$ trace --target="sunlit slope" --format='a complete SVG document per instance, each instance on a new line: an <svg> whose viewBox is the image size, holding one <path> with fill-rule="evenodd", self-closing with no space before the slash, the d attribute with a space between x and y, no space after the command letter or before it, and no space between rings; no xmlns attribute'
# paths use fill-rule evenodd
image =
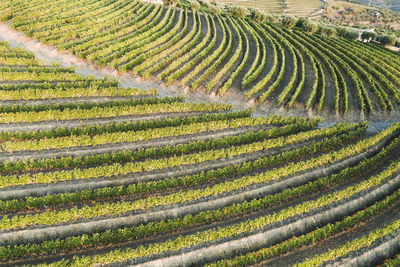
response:
<svg viewBox="0 0 400 267"><path fill-rule="evenodd" d="M364 122L353 124L341 123L319 128L320 119L271 115L254 117L250 110L233 110L230 105L206 103L186 103L183 97L159 97L156 90L142 90L120 87L117 81L78 76L72 68L40 64L32 53L19 49L11 49L7 43L0 42L0 210L0 265L64 266L133 265L150 266L191 265L200 266L285 265L316 266L322 264L364 266L371 263L385 263L396 266L399 262L400 212L400 124L396 123L377 133L367 132L368 124Z"/></svg>
<svg viewBox="0 0 400 267"><path fill-rule="evenodd" d="M381 8L385 8L390 9L394 11L400 12L400 2L397 0L358 0L354 0L354 2L360 3L366 5L368 5Z"/></svg>
<svg viewBox="0 0 400 267"><path fill-rule="evenodd" d="M244 1L238 0L219 0L215 2L227 4L232 4L243 7L250 8L255 8L261 10L265 12L276 14L287 14L301 16L306 16L310 15L314 12L321 8L323 4L320 0L307 0L303 1L297 0L290 0L286 1L286 6L282 1L278 0L268 0L264 1L260 0L248 0Z"/></svg>
<svg viewBox="0 0 400 267"><path fill-rule="evenodd" d="M219 95L232 93L243 96L241 100L312 111L324 115L336 114L362 117L374 113L384 117L386 113L398 111L400 86L400 56L376 45L366 44L345 39L327 37L318 33L308 34L300 28L286 29L279 24L269 23L258 23L250 19L239 19L225 15L217 15L131 1L76 1L55 0L56 5L45 2L28 2L20 0L3 3L2 17L14 28L45 43L70 51L79 57L89 60L100 66L105 66L147 78L153 76L169 84L186 85L193 91Z"/></svg>

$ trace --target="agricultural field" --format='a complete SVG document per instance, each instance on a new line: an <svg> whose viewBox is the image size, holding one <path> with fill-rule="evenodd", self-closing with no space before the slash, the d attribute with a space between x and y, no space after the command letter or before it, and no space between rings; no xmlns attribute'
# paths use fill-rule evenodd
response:
<svg viewBox="0 0 400 267"><path fill-rule="evenodd" d="M287 29L276 23L258 23L251 19L238 19L224 13L219 15L182 8L122 0L114 1L68 1L64 0L36 1L17 0L1 2L1 19L17 30L61 50L67 50L79 57L95 63L99 67L104 66L124 72L129 72L144 78L154 78L169 84L185 85L191 90L218 96L233 93L241 95L244 102L308 111L325 116L336 113L336 117L353 118L355 114L362 118L374 113L384 117L399 111L400 69L400 55L389 51L376 45L329 37L319 34L309 34L299 28Z"/></svg>
<svg viewBox="0 0 400 267"><path fill-rule="evenodd" d="M312 14L322 8L323 2L319 0L288 0L284 1L280 0L218 0L215 2L229 5L231 4L247 8L254 8L258 9L268 13L277 14L284 14L300 16L308 16Z"/></svg>
<svg viewBox="0 0 400 267"><path fill-rule="evenodd" d="M234 5L247 8L255 8L262 11L275 14L279 14L283 13L284 8L282 5L282 1L280 0L248 0L244 1L232 0L218 0L217 3L219 3L227 5Z"/></svg>
<svg viewBox="0 0 400 267"><path fill-rule="evenodd" d="M396 0L353 0L353 2L362 3L360 4L369 5L369 4L372 6L386 9L390 9L394 11L400 12L400 2Z"/></svg>
<svg viewBox="0 0 400 267"><path fill-rule="evenodd" d="M388 9L379 9L372 6L370 7L356 3L343 1L332 0L328 1L325 7L324 15L325 19L328 19L336 24L343 25L349 25L354 27L372 29L376 31L393 30L400 31L400 13L392 11Z"/></svg>
<svg viewBox="0 0 400 267"><path fill-rule="evenodd" d="M323 6L323 1L319 0L287 0L285 1L287 5L287 6L285 10L285 14L291 15L302 16L308 16L312 15L322 8Z"/></svg>
<svg viewBox="0 0 400 267"><path fill-rule="evenodd" d="M399 266L400 259L400 55L375 44L309 33L299 27L283 27L281 23L231 16L226 11L216 14L200 5L201 11L182 2L176 7L126 0L2 0L0 4L1 29L9 27L58 51L118 74L128 73L142 82L153 79L163 83L160 88L146 89L124 87L118 79L78 74L77 68L38 60L38 54L5 41L0 41L0 266L343 266ZM167 84L182 89L182 96L164 95L159 92ZM221 98L239 95L243 105L235 106L224 103ZM195 101L188 94L212 95L215 102ZM297 112L308 116L284 116L271 112L276 110Z"/></svg>
<svg viewBox="0 0 400 267"><path fill-rule="evenodd" d="M33 54L22 49L11 49L7 43L0 41L0 89L1 105L0 128L0 208L2 215L0 223L0 265L70 266L129 265L154 266L198 265L216 266L249 265L291 265L308 266L324 264L347 264L353 266L373 262L394 266L399 263L400 212L400 124L396 123L377 133L367 132L368 124L364 122L353 124L340 123L327 127L317 127L321 119L272 115L265 117L253 117L251 110L234 110L227 104L186 103L183 97L159 97L156 90L141 90L119 87L116 80L87 78L74 74L74 69L39 63Z"/></svg>

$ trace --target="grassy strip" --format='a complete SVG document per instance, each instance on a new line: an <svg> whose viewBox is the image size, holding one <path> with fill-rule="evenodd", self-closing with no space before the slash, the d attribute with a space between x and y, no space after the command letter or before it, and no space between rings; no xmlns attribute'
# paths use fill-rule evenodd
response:
<svg viewBox="0 0 400 267"><path fill-rule="evenodd" d="M139 131L149 129L177 126L209 121L250 117L252 113L251 110L242 110L242 111L222 113L220 114L210 114L191 116L192 117L158 119L150 121L142 121L126 123L112 123L104 125L94 125L69 128L65 128L61 127L53 130L43 130L23 132L0 132L0 140L5 141L12 141L27 140L47 138L51 138L86 135L96 135L105 133L135 131Z"/></svg>
<svg viewBox="0 0 400 267"><path fill-rule="evenodd" d="M1 66L0 67L0 73L4 73L8 72L13 73L35 73L39 75L43 73L52 73L53 75L57 75L61 73L73 73L75 72L74 68L68 67L61 67L57 65L48 66L44 65L39 65L41 66L28 66L24 68L19 67Z"/></svg>
<svg viewBox="0 0 400 267"><path fill-rule="evenodd" d="M106 216L123 214L127 212L139 209L146 209L157 206L182 203L213 195L218 195L250 186L251 185L276 180L281 177L287 176L299 172L327 163L326 159L333 157L335 162L340 159L333 154L341 154L340 151L335 151L305 162L291 163L284 167L275 169L259 174L241 177L231 181L226 181L207 188L182 191L166 195L158 195L133 201L122 201L115 203L103 203L92 206L85 206L82 208L74 208L66 210L52 211L48 211L38 214L19 216L15 216L11 218L3 217L0 226L0 230L19 228L37 224L43 224L50 225L56 223L74 220L81 218L91 218L99 216ZM341 142L340 138L328 138L320 142L304 148L287 152L280 155L264 158L255 162L251 162L251 164L266 164L284 158L288 156L297 157L314 152L319 151L325 148L334 146ZM360 129L348 134L348 136L359 135ZM359 150L355 147L349 151L357 151Z"/></svg>
<svg viewBox="0 0 400 267"><path fill-rule="evenodd" d="M110 80L109 78L105 78L96 80L94 77L89 75L85 80L68 83L69 82L60 82L55 84L51 84L46 82L42 83L32 83L10 84L1 84L0 89L2 92L11 91L27 90L31 89L42 90L50 89L59 90L67 90L79 88L87 88L91 87L100 89L105 88L118 88L119 81L115 80Z"/></svg>
<svg viewBox="0 0 400 267"><path fill-rule="evenodd" d="M39 245L25 245L11 246L0 248L0 259L17 258L28 254L66 250L84 246L104 244L126 240L141 238L170 231L176 231L191 227L196 224L209 223L225 219L231 216L249 212L262 208L277 202L303 194L319 190L333 184L344 180L348 177L359 173L369 168L375 163L379 162L387 153L394 150L399 144L400 139L398 138L373 157L364 160L357 165L343 170L337 174L319 179L315 181L296 188L286 190L280 193L249 201L245 201L239 204L232 205L221 209L202 212L194 215L187 215L182 218L150 223L132 228L124 228L116 230L108 230L103 233L98 233L90 235L84 235L49 241L44 242ZM217 262L216 267L222 264L227 266L234 265L240 265L244 262L250 263L278 253L286 251L287 247L286 243L282 243L275 251L273 246L269 249L264 249L254 254L250 253L235 259L225 261ZM375 209L381 210L400 197L400 192L397 193L369 209L356 214L354 224L357 220L359 221L366 216L372 215ZM295 247L310 241L311 234L306 236L305 242L300 237L293 238L290 244L294 241ZM329 230L336 229L327 224L326 228ZM348 221L344 226L349 227L352 222Z"/></svg>
<svg viewBox="0 0 400 267"><path fill-rule="evenodd" d="M67 90L63 89L27 89L2 92L1 91L0 100L26 100L47 99L64 98L87 97L96 97L100 96L104 97L111 96L154 96L157 94L157 90L149 89L151 90L143 90L135 88L115 88L111 87L107 88L102 88L90 87L88 88L75 88Z"/></svg>
<svg viewBox="0 0 400 267"><path fill-rule="evenodd" d="M61 264L67 266L84 266L109 263L114 262L119 262L130 259L148 256L165 252L177 250L187 247L192 247L202 243L220 239L236 235L243 232L252 232L273 223L279 222L287 218L308 212L314 209L328 205L345 198L348 198L357 193L380 184L385 178L389 177L399 170L400 166L400 160L396 161L379 174L368 179L360 183L321 197L315 200L307 201L292 207L280 211L270 215L260 217L224 227L208 230L185 236L180 236L174 239L161 243L156 243L145 246L141 246L134 248L130 248L116 249L106 253L92 256L88 256L76 257L71 260L64 260L54 263L49 266L57 266Z"/></svg>
<svg viewBox="0 0 400 267"><path fill-rule="evenodd" d="M21 81L19 80L28 81L61 81L65 80L68 81L72 81L81 80L83 77L74 73L45 73L23 72L0 72L0 81Z"/></svg>
<svg viewBox="0 0 400 267"><path fill-rule="evenodd" d="M115 196L119 196L138 193L147 193L152 191L175 187L192 185L228 175L251 171L267 164L276 163L285 160L291 160L298 153L288 153L285 157L275 158L275 160L265 162L264 165L246 163L233 165L215 170L208 171L193 175L188 175L183 177L163 179L159 181L155 181L144 183L140 183L127 186L110 187L99 189L90 189L79 192L71 193L65 193L40 197L32 197L22 200L18 200L0 201L0 210L7 211L46 206L64 203ZM268 141L260 143L259 149L266 149L270 146L278 146L303 141L307 139L306 135L308 131L285 138L271 139ZM226 149L221 152L216 151L215 158L238 154L238 152L247 153L249 147L244 145L243 150L239 148L237 152L233 153L237 149L233 148ZM268 135L283 133L281 130L289 132L300 128L288 126L279 128L280 131L266 131L258 135L263 138ZM160 164L166 161L166 166L169 167L176 162L181 162L178 157L174 156L172 160L164 160L154 161L156 168L161 168ZM116 166L111 166L111 171L103 170L100 175L116 175L115 170L120 171L124 166L118 165ZM42 174L45 178L47 176L50 181L57 177L68 172L61 170L61 174L54 172ZM228 138L231 140L239 142L230 144L237 145L246 140L253 140L250 136L244 134L243 138ZM334 130L330 132L325 131L319 133L319 136L325 135L325 136L342 132L347 130L346 128L339 130L337 127L337 132ZM16 177L18 182L28 179L35 180L36 175L28 175ZM153 165L143 165L139 164L135 171L141 171L144 167L147 171ZM206 153L206 157L201 160L211 160L212 154ZM228 139L221 139L221 144L226 144L230 143ZM198 158L194 156L194 162L199 162ZM89 177L93 177L93 172L89 172ZM104 167L95 167L94 169L104 169ZM310 134L308 138L317 137ZM9 179L6 176L1 179ZM213 142L214 146L219 143ZM72 169L71 174L75 173ZM184 159L188 158L184 155Z"/></svg>
<svg viewBox="0 0 400 267"><path fill-rule="evenodd" d="M384 267L393 267L400 266L400 255L399 253L396 257L388 261L383 264Z"/></svg>
<svg viewBox="0 0 400 267"><path fill-rule="evenodd" d="M78 109L82 111L85 110L89 110L95 108L108 108L113 107L132 106L145 105L167 103L176 103L183 102L184 98L181 96L177 97L151 98L127 100L114 101L95 103L86 103L72 104L68 103L64 104L56 104L38 105L32 106L20 105L0 106L0 113L14 113L12 114L2 114L2 117L7 115L11 116L16 117L22 113L32 112L53 111L64 111Z"/></svg>
<svg viewBox="0 0 400 267"><path fill-rule="evenodd" d="M362 237L353 240L344 245L342 245L323 254L317 255L310 259L308 259L297 265L298 267L302 266L306 267L307 266L317 266L327 261L336 259L337 258L343 256L352 251L359 250L364 247L368 247L377 239L381 237L389 234L397 230L400 226L400 219L397 220Z"/></svg>
<svg viewBox="0 0 400 267"><path fill-rule="evenodd" d="M172 147L168 146L160 148L150 149L142 149L135 151L124 151L88 156L54 158L52 158L37 160L9 162L0 163L0 172L5 173L9 173L33 171L74 167L95 166L108 163L120 163L128 161L138 160L176 154L184 153L200 149L199 146L205 149L215 148L218 147L219 139L215 141L204 141L174 146ZM320 119L314 119L309 121L305 118L291 117L287 117L270 115L265 123L280 125L285 125L295 123L305 130L315 127L318 123ZM279 135L279 129L277 129L278 132L273 132L272 135L260 133L256 133L254 138L264 138ZM228 144L221 142L228 146L232 140L227 138ZM247 138L252 138L253 133L249 133L249 136L244 137ZM292 132L283 132L287 134ZM244 142L252 141L250 139ZM240 135L238 138L242 138Z"/></svg>
<svg viewBox="0 0 400 267"><path fill-rule="evenodd" d="M253 264L265 259L290 251L305 245L314 243L317 241L325 239L335 234L346 230L360 223L373 216L377 216L379 212L381 212L397 200L400 199L400 189L393 194L365 209L345 218L341 221L332 224L330 223L318 229L304 235L294 237L279 244L242 255L236 257L231 259L227 259L205 265L208 267L227 266L245 266L249 264ZM398 265L387 265L394 267Z"/></svg>
<svg viewBox="0 0 400 267"><path fill-rule="evenodd" d="M146 129L138 131L113 132L109 133L109 132L93 135L82 135L50 138L35 140L11 141L7 141L0 144L1 149L8 152L23 151L37 151L49 149L63 149L82 146L96 146L106 144L128 142L148 141L154 139L187 135L227 129L231 128L232 129L242 127L264 125L267 119L263 118L253 118L249 117L230 119L226 119L222 117L221 120L212 120L195 122L188 124L184 124L177 126L167 126L162 128Z"/></svg>
<svg viewBox="0 0 400 267"><path fill-rule="evenodd" d="M50 183L69 180L77 180L81 179L116 176L136 173L144 171L150 171L154 170L204 162L237 155L249 153L249 151L257 151L282 146L289 143L284 138L270 139L263 141L220 149L202 151L192 154L185 154L180 151L180 155L176 155L166 158L160 158L143 161L139 161L135 160L122 164L117 163L110 165L97 166L93 168L83 169L64 170L58 171L39 173L20 175L3 176L0 183L0 187L20 185L32 183ZM283 127L281 133L293 130L298 128L294 125ZM303 138L312 138L311 134L307 137L306 134L300 134L299 142ZM277 131L272 130L268 133L277 133Z"/></svg>
<svg viewBox="0 0 400 267"><path fill-rule="evenodd" d="M112 105L111 101L109 107L94 106L89 109L83 108L76 108L70 109L68 108L60 110L23 112L13 113L3 113L0 118L0 122L7 123L28 122L30 123L43 121L60 120L88 119L124 116L140 115L167 112L177 112L200 111L228 111L231 107L224 104L200 104L184 103L172 101L159 101L162 103L157 103L158 99L153 101L149 100L150 104L146 104L139 100L136 105L133 100L132 106L129 102L122 105Z"/></svg>

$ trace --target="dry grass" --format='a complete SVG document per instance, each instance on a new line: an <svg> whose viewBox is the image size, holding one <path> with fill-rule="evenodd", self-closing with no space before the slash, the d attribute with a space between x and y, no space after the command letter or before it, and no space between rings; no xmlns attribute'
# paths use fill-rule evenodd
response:
<svg viewBox="0 0 400 267"><path fill-rule="evenodd" d="M244 7L249 8L254 8L262 10L269 13L274 13L281 14L286 13L292 15L305 16L309 15L320 8L321 8L322 4L321 0L287 0L287 6L288 7L284 8L281 0L217 0L217 2L228 4L233 4Z"/></svg>
<svg viewBox="0 0 400 267"><path fill-rule="evenodd" d="M393 12L389 10L378 10L377 8L371 7L364 5L346 2L345 1L327 0L327 7L325 13L326 18L330 18L334 23L347 25L356 27L367 28L372 28L385 30L392 29L396 30L400 30L400 14ZM377 17L373 14L376 9L381 15Z"/></svg>

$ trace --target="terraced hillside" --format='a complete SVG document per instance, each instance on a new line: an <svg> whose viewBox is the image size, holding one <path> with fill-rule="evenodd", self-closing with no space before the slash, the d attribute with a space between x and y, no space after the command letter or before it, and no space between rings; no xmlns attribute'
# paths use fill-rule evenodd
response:
<svg viewBox="0 0 400 267"><path fill-rule="evenodd" d="M234 4L232 5L248 8L255 8L261 10L265 12L279 15L284 14L300 16L309 16L323 7L323 2L319 0L284 0L286 1L278 0L248 0L244 1L238 0L219 0L215 2L222 3L227 5Z"/></svg>
<svg viewBox="0 0 400 267"><path fill-rule="evenodd" d="M241 1L233 0L218 0L217 3L221 3L227 5L233 5L248 8L256 8L265 12L276 14L282 14L283 12L282 0L268 0L264 1L256 0Z"/></svg>
<svg viewBox="0 0 400 267"><path fill-rule="evenodd" d="M366 5L370 5L376 7L390 9L397 12L400 12L400 2L396 0L358 0L354 0L354 2L359 3Z"/></svg>
<svg viewBox="0 0 400 267"><path fill-rule="evenodd" d="M395 124L375 135L366 134L367 124L362 122L354 125L342 123L325 128L316 128L320 119L274 116L254 118L249 110L233 111L228 105L186 103L180 98L157 97L156 92L117 87L117 82L107 79L97 80L76 75L73 69L39 64L31 53L18 49L11 50L3 41L0 45L0 94L1 98L0 133L0 208L2 215L0 223L0 265L96 266L100 264L156 266L208 264L212 266L254 264L286 265L298 263L307 266L323 263L343 263L363 265L366 261L395 263L399 260L400 202L400 124Z"/></svg>
<svg viewBox="0 0 400 267"><path fill-rule="evenodd" d="M302 16L309 16L321 9L323 6L323 1L317 0L287 0L283 2L287 2L287 7L285 10L285 14L291 15Z"/></svg>
<svg viewBox="0 0 400 267"><path fill-rule="evenodd" d="M288 108L311 109L322 114L368 114L372 113L385 114L399 110L400 98L400 56L377 46L335 38L330 38L317 34L308 34L298 29L288 30L277 24L265 23L259 24L250 19L238 19L225 15L216 15L188 10L125 0L102 1L72 1L68 0L36 1L16 0L18 1L1 1L2 19L9 22L11 27L48 44L54 45L61 50L66 49L80 57L92 61L99 66L106 66L115 68L122 72L130 72L145 77L155 76L167 83L177 82L188 86L192 89L220 95L235 91L241 92L245 101L274 104Z"/></svg>

